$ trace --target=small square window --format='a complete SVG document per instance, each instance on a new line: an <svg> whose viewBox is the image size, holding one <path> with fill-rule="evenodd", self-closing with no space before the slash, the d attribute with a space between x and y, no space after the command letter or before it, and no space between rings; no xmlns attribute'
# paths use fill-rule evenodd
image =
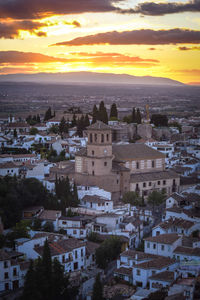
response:
<svg viewBox="0 0 200 300"><path fill-rule="evenodd" d="M137 269L136 273L138 277L139 275L140 277L141 272L140 269Z"/></svg>
<svg viewBox="0 0 200 300"><path fill-rule="evenodd" d="M94 150L92 150L92 155L94 155Z"/></svg>
<svg viewBox="0 0 200 300"><path fill-rule="evenodd" d="M146 187L146 183L144 181L143 186L144 187Z"/></svg>
<svg viewBox="0 0 200 300"><path fill-rule="evenodd" d="M153 245L153 249L156 249L156 244L154 243Z"/></svg>
<svg viewBox="0 0 200 300"><path fill-rule="evenodd" d="M104 162L104 166L107 166L107 162Z"/></svg>
<svg viewBox="0 0 200 300"><path fill-rule="evenodd" d="M159 184L157 185L160 185L160 181L156 182Z"/></svg>
<svg viewBox="0 0 200 300"><path fill-rule="evenodd" d="M152 184L152 182L149 182L149 186L153 185Z"/></svg>

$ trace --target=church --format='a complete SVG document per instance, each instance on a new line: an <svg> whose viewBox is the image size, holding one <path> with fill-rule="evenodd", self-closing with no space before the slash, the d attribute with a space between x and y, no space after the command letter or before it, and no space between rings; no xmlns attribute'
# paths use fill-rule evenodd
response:
<svg viewBox="0 0 200 300"><path fill-rule="evenodd" d="M165 155L160 152L149 147L143 144L127 144L121 145L112 143L112 131L109 126L100 121L98 121L87 128L88 141L87 147L79 151L75 157L75 165L74 180L79 185L89 186L94 185L104 189L112 193L112 198L116 203L120 200L124 193L131 191L136 191L141 196L147 197L153 190L165 191L167 195L169 195L174 192L178 192L180 183L179 175L170 170L165 170Z"/></svg>

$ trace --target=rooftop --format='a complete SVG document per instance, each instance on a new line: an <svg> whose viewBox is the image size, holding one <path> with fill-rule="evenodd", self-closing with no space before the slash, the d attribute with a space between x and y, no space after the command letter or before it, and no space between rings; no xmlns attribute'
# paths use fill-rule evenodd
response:
<svg viewBox="0 0 200 300"><path fill-rule="evenodd" d="M153 242L157 243L168 244L172 244L176 241L181 238L178 234L174 233L170 233L172 234L164 234L157 236L144 238L145 241Z"/></svg>
<svg viewBox="0 0 200 300"><path fill-rule="evenodd" d="M109 126L101 121L95 121L97 122L87 127L87 130L109 130L109 131L111 130L110 126Z"/></svg>

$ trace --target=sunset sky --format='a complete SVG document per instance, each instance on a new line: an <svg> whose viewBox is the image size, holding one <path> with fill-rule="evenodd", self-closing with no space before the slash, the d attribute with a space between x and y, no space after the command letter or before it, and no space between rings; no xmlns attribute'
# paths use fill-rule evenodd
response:
<svg viewBox="0 0 200 300"><path fill-rule="evenodd" d="M21 0L0 0L0 74L54 72L88 71L135 75L140 76L154 76L167 77L184 82L200 82L200 0L182 0L178 2L167 0L152 1L139 0Z"/></svg>

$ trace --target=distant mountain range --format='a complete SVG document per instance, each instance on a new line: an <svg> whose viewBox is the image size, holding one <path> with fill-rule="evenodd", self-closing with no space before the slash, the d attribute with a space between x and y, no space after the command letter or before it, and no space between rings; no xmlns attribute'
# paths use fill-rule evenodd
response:
<svg viewBox="0 0 200 300"><path fill-rule="evenodd" d="M83 72L70 72L68 73L47 73L25 74L16 74L0 75L0 82L27 82L50 83L59 83L66 84L64 83L95 84L133 84L154 85L170 85L181 86L185 84L168 78L161 77L141 76L136 76L124 74L103 73Z"/></svg>

